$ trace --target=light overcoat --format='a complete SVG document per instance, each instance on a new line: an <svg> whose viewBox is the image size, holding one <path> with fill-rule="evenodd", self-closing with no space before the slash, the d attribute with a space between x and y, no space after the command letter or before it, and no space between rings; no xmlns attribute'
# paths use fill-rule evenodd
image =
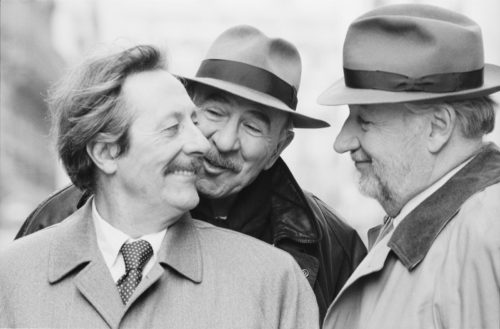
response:
<svg viewBox="0 0 500 329"><path fill-rule="evenodd" d="M138 286L127 305L123 305L116 287L97 245L90 204L88 203L61 223L16 241L0 254L0 327L22 327L135 328L287 328L317 328L319 324L317 305L313 292L299 267L290 255L265 243L239 233L194 220L187 214L168 229L158 256L158 261Z"/></svg>
<svg viewBox="0 0 500 329"><path fill-rule="evenodd" d="M500 150L490 143L470 162L441 187L404 218L394 231L376 244L352 275L328 310L324 323L324 328L375 329L424 329L440 328L453 329L500 329Z"/></svg>

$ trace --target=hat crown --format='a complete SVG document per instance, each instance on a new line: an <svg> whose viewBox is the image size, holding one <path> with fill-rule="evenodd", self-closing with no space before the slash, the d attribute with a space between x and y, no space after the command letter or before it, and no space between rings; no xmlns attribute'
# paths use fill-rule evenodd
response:
<svg viewBox="0 0 500 329"><path fill-rule="evenodd" d="M272 111L277 110L287 113L290 117L295 128L318 128L330 126L327 122L296 112L298 102L297 93L300 84L301 74L301 61L299 53L296 47L287 41L279 38L269 38L257 29L246 25L241 25L226 30L214 41L209 49L205 58L201 63L194 78L183 78L194 86L199 86L213 88L217 91L236 96L264 106L263 109ZM188 88L195 92L197 88Z"/></svg>
<svg viewBox="0 0 500 329"><path fill-rule="evenodd" d="M280 38L269 38L257 29L253 27L244 25L240 25L229 29L222 33L214 42L207 52L205 59L214 59L234 61L254 66L272 73L293 87L297 90L300 86L301 72L301 59L297 48L289 42Z"/></svg>
<svg viewBox="0 0 500 329"><path fill-rule="evenodd" d="M326 105L399 103L406 102L463 100L488 95L500 90L500 66L484 63L483 44L481 30L477 23L464 15L439 7L420 4L401 4L381 7L371 11L355 20L349 27L344 44L343 63L344 76L321 94L317 102Z"/></svg>
<svg viewBox="0 0 500 329"><path fill-rule="evenodd" d="M480 28L474 21L463 15L442 8L429 5L410 5L406 4L386 6L376 9L356 19L349 27L344 46L344 67L353 70L382 71L400 74L410 77L419 77L428 75L445 73L466 72L481 69L484 65L483 42Z"/></svg>

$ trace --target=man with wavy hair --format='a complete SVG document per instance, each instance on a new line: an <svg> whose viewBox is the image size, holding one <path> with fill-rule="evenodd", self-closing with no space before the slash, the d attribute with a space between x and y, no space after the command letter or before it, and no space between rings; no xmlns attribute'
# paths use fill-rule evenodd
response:
<svg viewBox="0 0 500 329"><path fill-rule="evenodd" d="M313 292L293 258L286 253L245 235L192 219L189 213L199 202L195 181L203 155L209 150L209 143L196 126L198 122L195 107L181 82L167 71L160 52L151 46L138 46L113 55L90 60L58 87L52 94L51 109L54 113L58 152L69 177L76 186L93 194L81 208L60 223L16 241L0 253L0 327L151 328L318 328L318 312Z"/></svg>

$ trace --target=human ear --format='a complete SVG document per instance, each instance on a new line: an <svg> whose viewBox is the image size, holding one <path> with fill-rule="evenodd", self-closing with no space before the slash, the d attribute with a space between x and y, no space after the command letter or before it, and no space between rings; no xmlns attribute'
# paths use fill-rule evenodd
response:
<svg viewBox="0 0 500 329"><path fill-rule="evenodd" d="M119 146L115 142L111 142L103 141L102 139L96 138L96 140L88 144L86 148L88 154L96 166L102 171L106 174L112 174L116 172L117 168L116 158L118 157L119 151Z"/></svg>
<svg viewBox="0 0 500 329"><path fill-rule="evenodd" d="M428 148L431 153L436 153L440 151L447 143L450 139L454 130L456 121L456 114L454 109L450 106L446 104L441 104L443 105L436 106L430 114L430 132L428 136Z"/></svg>
<svg viewBox="0 0 500 329"><path fill-rule="evenodd" d="M275 148L272 155L268 161L263 170L267 170L272 167L280 155L289 144L290 144L294 137L294 132L290 130L287 130L278 143Z"/></svg>

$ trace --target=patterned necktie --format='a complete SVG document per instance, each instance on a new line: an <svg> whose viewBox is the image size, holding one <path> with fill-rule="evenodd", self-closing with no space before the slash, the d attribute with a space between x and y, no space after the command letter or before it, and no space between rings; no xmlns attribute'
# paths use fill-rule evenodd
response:
<svg viewBox="0 0 500 329"><path fill-rule="evenodd" d="M142 271L144 267L153 254L152 246L146 240L139 240L131 243L124 243L120 250L123 256L125 264L126 272L117 282L117 286L121 297L125 305L142 279Z"/></svg>
<svg viewBox="0 0 500 329"><path fill-rule="evenodd" d="M390 232L391 232L394 227L393 222L393 217L387 216L385 216L384 219L384 224L381 229L377 238L373 245L374 246L381 240Z"/></svg>

